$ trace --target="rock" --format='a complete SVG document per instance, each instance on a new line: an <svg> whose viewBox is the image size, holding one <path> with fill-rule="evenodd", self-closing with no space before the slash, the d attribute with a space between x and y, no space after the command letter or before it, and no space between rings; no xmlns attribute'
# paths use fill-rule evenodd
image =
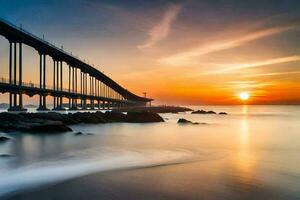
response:
<svg viewBox="0 0 300 200"><path fill-rule="evenodd" d="M72 120L77 121L77 123L87 123L91 124L104 123L106 122L104 118L103 120L103 115L97 112L98 113L91 113L87 112L83 113L78 112L76 113L75 113L70 116Z"/></svg>
<svg viewBox="0 0 300 200"><path fill-rule="evenodd" d="M181 118L176 122L179 123L192 123L194 122Z"/></svg>
<svg viewBox="0 0 300 200"><path fill-rule="evenodd" d="M116 111L106 111L104 115L106 120L110 122L125 122L126 120L126 115L124 113Z"/></svg>
<svg viewBox="0 0 300 200"><path fill-rule="evenodd" d="M73 134L76 136L83 135L85 135L81 132L77 132Z"/></svg>
<svg viewBox="0 0 300 200"><path fill-rule="evenodd" d="M0 136L0 142L5 142L11 139L11 138L3 136Z"/></svg>
<svg viewBox="0 0 300 200"><path fill-rule="evenodd" d="M87 133L77 132L73 134L76 136L87 135L95 135L91 133Z"/></svg>
<svg viewBox="0 0 300 200"><path fill-rule="evenodd" d="M181 118L176 122L179 124L191 124L196 125L203 124L207 124L205 123L194 122L184 119L185 118Z"/></svg>
<svg viewBox="0 0 300 200"><path fill-rule="evenodd" d="M9 140L11 139L9 137L1 136L0 137L0 142L5 142Z"/></svg>
<svg viewBox="0 0 300 200"><path fill-rule="evenodd" d="M86 123L93 124L113 122L130 122L134 123L155 122L162 122L164 121L158 114L150 112L145 111L135 112L129 112L125 114L121 112L113 111L104 113L100 112L91 113L87 112L81 113L81 112L65 114L56 113L52 112L44 113L21 113L17 114L5 113L0 113L0 130L6 132L13 132L15 131L48 133L51 132L66 132L71 130L67 125L73 124Z"/></svg>
<svg viewBox="0 0 300 200"><path fill-rule="evenodd" d="M56 132L66 132L71 131L73 130L61 122L59 121L47 121L47 122L40 124L36 124L31 126L27 131L32 132L39 132L43 133Z"/></svg>
<svg viewBox="0 0 300 200"><path fill-rule="evenodd" d="M195 122L192 124L197 125L206 125L208 124L204 122L198 123L200 122Z"/></svg>
<svg viewBox="0 0 300 200"><path fill-rule="evenodd" d="M97 113L92 113L92 115L98 119L98 122L96 123L106 123L107 122L107 118L106 120L105 117L104 113L103 113L99 111L95 112Z"/></svg>
<svg viewBox="0 0 300 200"><path fill-rule="evenodd" d="M228 113L224 112L220 112L219 115L228 115Z"/></svg>
<svg viewBox="0 0 300 200"><path fill-rule="evenodd" d="M216 114L216 112L212 111L199 110L191 112L191 114Z"/></svg>
<svg viewBox="0 0 300 200"><path fill-rule="evenodd" d="M2 113L0 113L0 121L3 122L7 122L20 121L24 120L24 116L20 115L22 114L17 114L4 112Z"/></svg>
<svg viewBox="0 0 300 200"><path fill-rule="evenodd" d="M142 112L128 112L126 116L126 122L135 123L141 123L158 122L164 122L164 120L161 116L156 113L144 111L140 111Z"/></svg>
<svg viewBox="0 0 300 200"><path fill-rule="evenodd" d="M0 158L10 158L15 156L8 154L0 154Z"/></svg>
<svg viewBox="0 0 300 200"><path fill-rule="evenodd" d="M70 115L62 114L53 112L49 112L47 113L23 113L19 115L23 115L25 118L34 120L35 119L44 120L49 121L47 120L54 121L60 121L64 123L65 124L73 124L77 122L71 119Z"/></svg>

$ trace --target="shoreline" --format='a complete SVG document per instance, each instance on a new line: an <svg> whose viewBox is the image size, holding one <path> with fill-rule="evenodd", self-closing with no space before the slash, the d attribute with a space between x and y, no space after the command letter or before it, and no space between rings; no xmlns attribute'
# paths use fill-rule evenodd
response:
<svg viewBox="0 0 300 200"><path fill-rule="evenodd" d="M37 200L44 199L42 200L63 199L82 200L87 199L91 200L96 199L104 199L111 200L116 198L116 196L120 196L118 198L126 200L128 198L119 198L125 194L113 194L106 188L105 184L97 184L96 188L94 183L92 188L87 184L88 182L92 183L98 180L103 183L103 177L112 175L115 173L120 173L133 170L135 169L117 169L115 170L111 170L93 173L86 175L69 179L56 183L49 184L41 186L38 186L10 193L0 198L4 200L24 200L28 199L33 200ZM79 187L81 189L75 189Z"/></svg>
<svg viewBox="0 0 300 200"><path fill-rule="evenodd" d="M178 166L192 164L200 161L191 157L183 157L185 158L169 159L162 161L156 162L156 161L148 163L148 162L141 164L132 164L128 163L128 165L122 167L114 166L109 169L100 170L68 178L61 180L35 185L19 189L3 195L0 199L28 199L37 200L41 199L45 200L50 199L76 199L80 200L87 199L107 199L111 200L114 195L115 197L115 192L111 192L111 189L107 190L106 183L114 185L113 181L107 181L101 180L104 177L108 177L115 176L118 174L126 174L144 171L146 172L154 170L159 169ZM106 184L93 184L96 181L100 180ZM118 199L123 199L125 193L120 193ZM90 191L82 193L81 188ZM94 185L93 186L86 184L84 183L89 183ZM81 197L83 193L85 196ZM133 198L124 198L126 199L131 199ZM78 192L78 194L74 193ZM97 196L97 198L93 197ZM101 190L102 192L98 191Z"/></svg>
<svg viewBox="0 0 300 200"><path fill-rule="evenodd" d="M126 190L122 189L122 187L126 188L127 186L122 184L123 180L118 180L118 175L122 175L126 176L132 173L139 173L143 171L147 173L157 169L172 167L175 167L179 165L183 165L197 162L178 162L162 164L156 164L141 166L126 167L124 168L107 170L96 172L68 179L55 183L51 183L25 189L10 193L4 196L0 199L11 200L26 200L28 199L33 200L37 200L44 199L42 200L62 199L83 200L87 199L91 200L102 199L108 200L117 199L124 200L139 199L159 199L163 200L165 198L159 198L160 194L153 195L151 188L148 192L146 188L143 193L137 192L132 187L133 193ZM142 194L143 198L140 198ZM116 187L113 189L111 188Z"/></svg>
<svg viewBox="0 0 300 200"><path fill-rule="evenodd" d="M111 111L101 112L103 111L88 112L90 111L70 113L48 112L36 112L32 113L28 112L21 112L17 113L5 112L0 113L0 121L2 122L0 125L0 131L7 132L12 132L16 131L25 132L67 132L73 130L67 125L73 125L83 123L90 124L111 123L116 122L139 123L143 123L164 122L164 119L157 113L176 113L181 112L192 111L192 109L176 106L157 106L153 107L134 107L114 109Z"/></svg>
<svg viewBox="0 0 300 200"><path fill-rule="evenodd" d="M18 131L23 132L53 133L66 132L72 131L72 129L68 126L82 123L89 124L98 124L119 122L136 123L147 123L164 122L164 120L161 116L156 113L144 111L134 112L128 112L125 114L121 112L111 111L106 111L105 113L97 111L92 113L88 112L80 112L64 114L54 112L42 113L0 113L0 131L7 132L14 132Z"/></svg>

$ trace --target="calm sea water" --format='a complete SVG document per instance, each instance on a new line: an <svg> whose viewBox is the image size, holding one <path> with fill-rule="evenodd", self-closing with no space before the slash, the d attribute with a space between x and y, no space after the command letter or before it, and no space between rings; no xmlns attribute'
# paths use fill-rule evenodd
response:
<svg viewBox="0 0 300 200"><path fill-rule="evenodd" d="M0 198L8 194L63 181L92 173L129 168L133 167L139 175L137 179L132 176L124 176L118 181L147 188L151 186L153 192L168 194L169 197L187 199L300 199L300 106L206 106L193 108L200 109L229 112L228 116L214 115L193 115L189 113L171 114L161 114L167 121L163 123L139 124L120 123L93 125L78 125L72 126L73 130L92 134L94 135L76 136L72 133L45 135L18 133L8 134L0 133L13 139L0 145L0 154L8 154L14 157L0 157ZM183 118L197 122L205 122L205 125L180 125L176 123L179 118Z"/></svg>

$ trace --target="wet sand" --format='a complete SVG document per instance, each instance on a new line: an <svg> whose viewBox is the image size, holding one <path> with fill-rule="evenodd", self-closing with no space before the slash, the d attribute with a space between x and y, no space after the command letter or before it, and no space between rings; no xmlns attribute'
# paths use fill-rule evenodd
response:
<svg viewBox="0 0 300 200"><path fill-rule="evenodd" d="M171 199L184 200L188 199L195 200L203 199L208 200L234 199L249 200L262 200L297 199L297 197L261 183L253 177L249 179L243 175L224 174L218 166L222 162L227 162L223 159L213 161L208 161L211 168L207 168L207 162L201 162L178 164L174 164L166 166L159 166L136 169L130 169L97 173L77 178L61 183L16 194L6 198L10 200L52 200L56 199L89 200L97 200L101 199L108 200L132 200L137 199L144 200L160 200ZM220 180L220 173L224 175Z"/></svg>

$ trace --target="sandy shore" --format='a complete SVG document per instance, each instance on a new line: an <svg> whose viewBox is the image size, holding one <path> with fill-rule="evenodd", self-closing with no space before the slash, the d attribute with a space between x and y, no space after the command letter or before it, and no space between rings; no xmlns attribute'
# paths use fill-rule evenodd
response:
<svg viewBox="0 0 300 200"><path fill-rule="evenodd" d="M56 200L70 199L75 200L163 200L169 199L184 200L197 200L201 199L210 200L232 199L251 200L256 199L263 200L270 199L274 200L279 199L294 199L294 197L286 195L281 191L277 191L272 188L266 187L254 182L246 182L241 176L240 178L228 176L224 177L224 180L220 180L218 169L207 168L207 165L200 162L188 163L164 166L149 167L138 169L130 169L97 173L77 178L58 184L40 188L32 189L34 190L19 193L6 198L9 200ZM210 167L212 167L219 162L224 162L219 160L211 162Z"/></svg>
<svg viewBox="0 0 300 200"><path fill-rule="evenodd" d="M151 182L147 182L144 175L150 172L151 169L130 169L97 173L77 178L60 183L30 190L11 195L3 199L10 200L59 200L67 199L78 200L116 200L149 199L174 199L175 196L169 194L155 186L153 187L148 184L155 180L148 179Z"/></svg>

